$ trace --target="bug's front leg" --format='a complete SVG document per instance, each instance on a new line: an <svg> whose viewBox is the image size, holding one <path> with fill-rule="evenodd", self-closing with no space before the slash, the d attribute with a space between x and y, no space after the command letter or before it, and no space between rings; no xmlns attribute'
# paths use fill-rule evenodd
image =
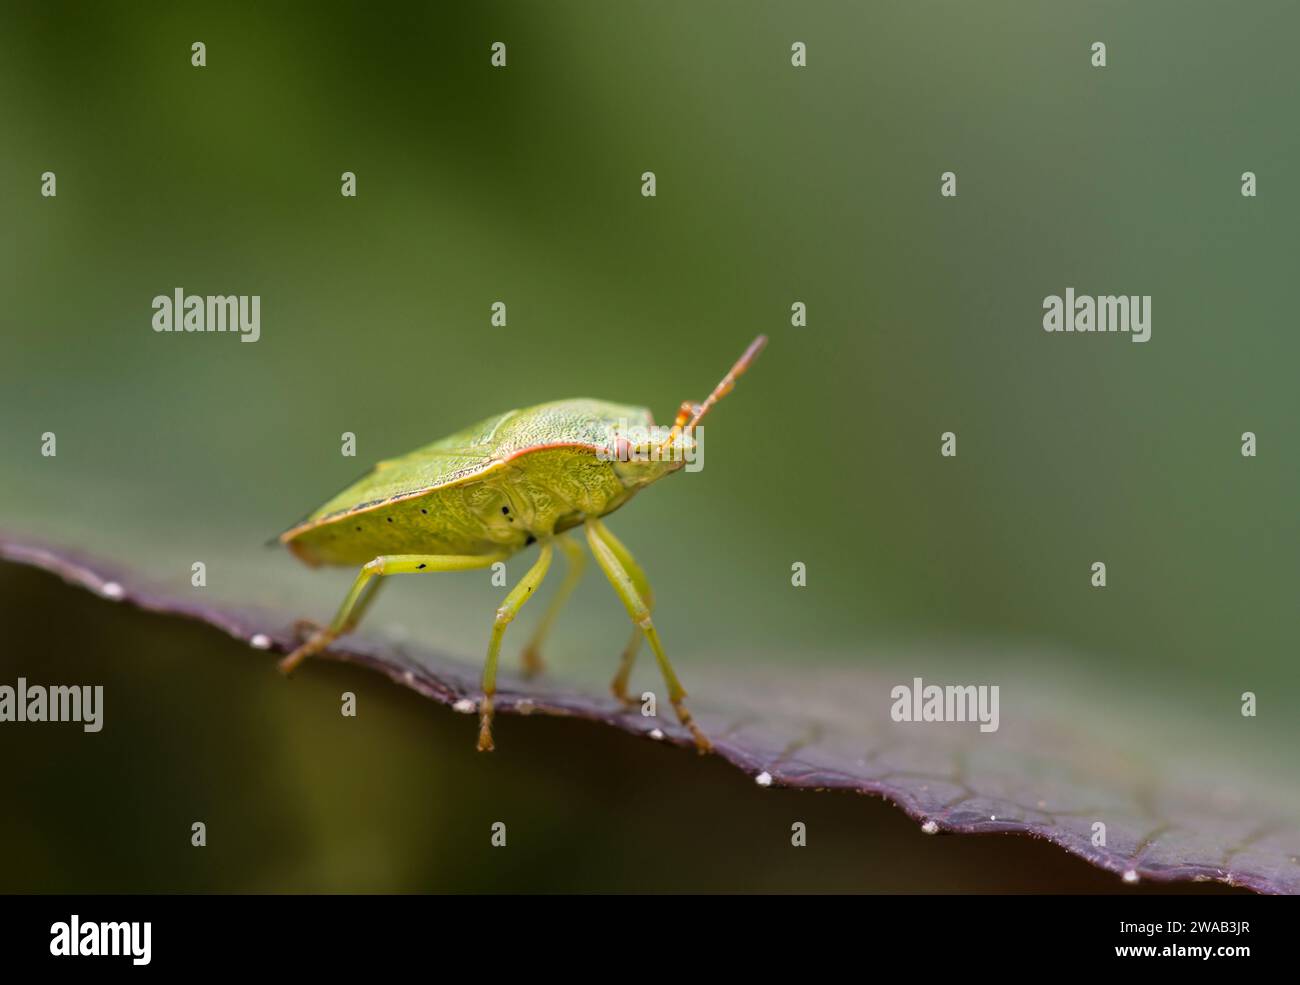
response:
<svg viewBox="0 0 1300 985"><path fill-rule="evenodd" d="M654 653L668 688L670 700L681 724L690 731L699 752L704 753L712 750L712 745L684 705L686 693L664 651L647 605L633 578L620 559L612 543L613 537L598 518L589 518L586 522L588 543L594 556L619 596L633 621L645 636ZM625 555L626 548L619 546Z"/></svg>
<svg viewBox="0 0 1300 985"><path fill-rule="evenodd" d="M480 731L477 747L479 751L491 751L494 747L491 726L493 715L493 700L498 660L501 641L507 626L541 583L549 567L553 553L552 542L549 540L542 542L538 559L519 582L508 594L496 614L484 668L482 682L484 695L480 706Z"/></svg>
<svg viewBox="0 0 1300 985"><path fill-rule="evenodd" d="M280 670L288 675L305 659L322 651L337 638L352 631L373 601L384 576L393 574L464 570L486 567L506 557L502 554L480 556L464 555L390 555L377 557L363 566L330 625L317 631L279 663Z"/></svg>

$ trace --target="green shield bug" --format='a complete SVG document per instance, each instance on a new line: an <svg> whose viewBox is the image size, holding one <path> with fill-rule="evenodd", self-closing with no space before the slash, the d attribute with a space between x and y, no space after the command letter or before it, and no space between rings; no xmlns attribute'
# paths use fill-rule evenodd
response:
<svg viewBox="0 0 1300 985"><path fill-rule="evenodd" d="M557 546L569 561L566 577L522 655L525 674L541 671L540 647L553 621L573 589L586 562L579 546L565 531L583 525L588 546L635 624L610 688L618 699L629 705L628 680L642 636L649 642L664 678L674 710L702 753L712 747L684 705L685 691L665 653L651 617L653 596L645 575L626 547L609 530L601 519L626 503L641 488L683 467L694 457L697 425L751 364L768 340L759 335L703 403L683 402L671 427L657 428L648 409L588 399L564 400L497 415L404 456L383 462L278 538L307 565L361 565L360 572L330 625L313 629L302 644L279 663L285 673L355 628L388 575L487 568L536 542L540 555L496 611L483 673L478 750L491 750L493 705L499 648L507 625L542 582Z"/></svg>

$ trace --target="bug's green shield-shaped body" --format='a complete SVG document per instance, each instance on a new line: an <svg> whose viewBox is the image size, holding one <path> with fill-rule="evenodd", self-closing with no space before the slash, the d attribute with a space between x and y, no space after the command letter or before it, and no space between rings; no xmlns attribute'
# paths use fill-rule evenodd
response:
<svg viewBox="0 0 1300 985"><path fill-rule="evenodd" d="M599 457L616 429L652 425L652 416L646 408L587 399L554 402L497 415L401 457L381 462L362 478L331 499L280 538L301 559L310 564L362 564L384 554L477 555L517 551L537 539L577 526L587 516L600 517L620 507L642 486L679 466L680 462L622 462Z"/></svg>
<svg viewBox="0 0 1300 985"><path fill-rule="evenodd" d="M493 707L499 654L504 630L543 581L557 550L568 558L569 573L521 658L526 672L535 673L543 666L539 652L549 625L581 574L582 551L563 531L583 524L588 546L635 626L610 689L621 702L632 703L627 683L641 637L648 641L668 688L668 699L702 753L712 747L684 705L685 691L666 654L651 616L653 597L648 580L626 547L607 529L600 518L625 504L640 488L680 468L698 447L695 429L712 406L725 396L766 343L760 335L702 403L683 402L668 433L660 437L646 408L586 399L559 401L497 415L400 458L384 461L279 538L301 559L310 564L360 565L357 576L329 626L307 625L311 632L279 665L285 673L355 629L389 575L473 570L489 566L538 541L537 557L496 610L483 671L478 750L492 750Z"/></svg>

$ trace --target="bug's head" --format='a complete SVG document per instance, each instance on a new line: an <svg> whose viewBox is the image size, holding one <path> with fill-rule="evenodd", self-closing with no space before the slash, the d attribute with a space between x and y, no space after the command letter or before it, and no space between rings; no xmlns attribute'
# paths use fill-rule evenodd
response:
<svg viewBox="0 0 1300 985"><path fill-rule="evenodd" d="M759 335L749 346L738 360L702 403L687 401L682 403L673 424L664 434L651 432L627 437L616 437L613 450L617 470L627 485L645 485L684 467L695 472L701 466L702 432L697 430L699 423L712 408L733 389L737 378L745 372L767 343L767 336Z"/></svg>

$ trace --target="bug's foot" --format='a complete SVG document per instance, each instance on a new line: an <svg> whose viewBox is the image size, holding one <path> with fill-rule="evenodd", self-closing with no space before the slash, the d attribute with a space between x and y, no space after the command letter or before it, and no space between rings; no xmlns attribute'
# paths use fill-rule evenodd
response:
<svg viewBox="0 0 1300 985"><path fill-rule="evenodd" d="M303 660L321 651L335 639L337 634L325 629L318 629L307 641L303 643L278 663L278 669L285 675L291 674Z"/></svg>
<svg viewBox="0 0 1300 985"><path fill-rule="evenodd" d="M277 665L279 671L286 676L292 673L300 663L310 655L305 644L300 646L279 661Z"/></svg>
<svg viewBox="0 0 1300 985"><path fill-rule="evenodd" d="M493 710L492 697L488 694L483 700L480 709L480 727L476 751L483 752L493 751L495 747L492 736L492 726Z"/></svg>
<svg viewBox="0 0 1300 985"><path fill-rule="evenodd" d="M525 680L530 680L542 674L545 669L545 664L538 651L531 643L521 652L521 661L522 675Z"/></svg>
<svg viewBox="0 0 1300 985"><path fill-rule="evenodd" d="M293 625L294 633L301 644L309 641L313 637L324 630L324 626L312 620L306 619L298 619Z"/></svg>
<svg viewBox="0 0 1300 985"><path fill-rule="evenodd" d="M698 753L702 755L712 751L713 747L711 742L695 722L690 712L681 701L677 700L672 703L680 723L691 733Z"/></svg>
<svg viewBox="0 0 1300 985"><path fill-rule="evenodd" d="M611 692L616 700L620 702L626 710L632 710L637 708L641 705L639 700L627 692L627 688L626 681L620 678L615 678L610 687Z"/></svg>

